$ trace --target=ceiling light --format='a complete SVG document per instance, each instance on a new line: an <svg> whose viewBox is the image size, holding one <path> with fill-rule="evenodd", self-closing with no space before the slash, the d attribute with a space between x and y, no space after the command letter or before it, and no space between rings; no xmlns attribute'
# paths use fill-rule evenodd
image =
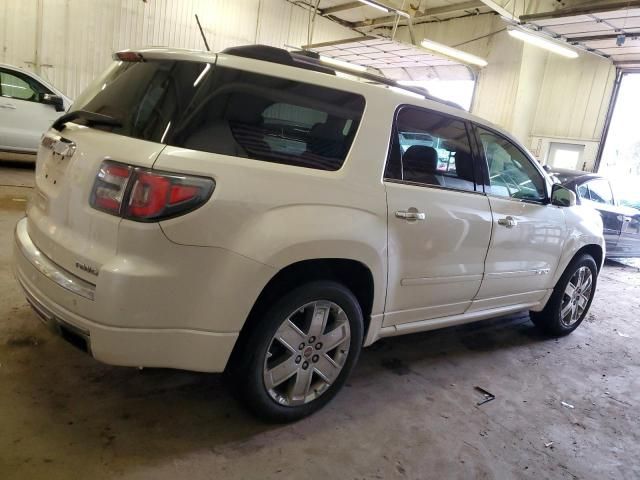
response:
<svg viewBox="0 0 640 480"><path fill-rule="evenodd" d="M351 70L361 72L365 72L367 69L367 67L360 65L355 64L340 60L330 57L322 56L321 54L320 59L323 63L337 67Z"/></svg>
<svg viewBox="0 0 640 480"><path fill-rule="evenodd" d="M479 66L484 67L488 65L487 61L481 58L463 51L426 39L421 42L423 48L439 53L451 58L462 61L462 62Z"/></svg>
<svg viewBox="0 0 640 480"><path fill-rule="evenodd" d="M362 3L369 6L385 12L389 14L389 10L388 8L373 1L369 0L358 0Z"/></svg>
<svg viewBox="0 0 640 480"><path fill-rule="evenodd" d="M515 29L510 29L508 32L511 36L530 44L547 50L557 54L569 58L576 58L580 55L574 50L561 45L557 42L543 38L541 36Z"/></svg>

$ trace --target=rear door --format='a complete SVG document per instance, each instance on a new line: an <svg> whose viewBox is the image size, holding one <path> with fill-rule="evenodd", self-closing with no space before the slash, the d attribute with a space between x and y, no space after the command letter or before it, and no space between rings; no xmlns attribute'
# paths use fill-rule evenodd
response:
<svg viewBox="0 0 640 480"><path fill-rule="evenodd" d="M471 310L477 310L522 304L523 308L542 299L548 289L553 287L551 282L563 250L567 230L562 209L549 203L545 177L534 161L513 142L499 133L482 127L476 127L477 136L483 152L488 176L485 186L492 212L493 232L485 264L485 273L482 285Z"/></svg>
<svg viewBox="0 0 640 480"><path fill-rule="evenodd" d="M462 119L415 107L402 107L397 114L385 175L388 209L388 237L389 259L388 290L384 326L464 313L481 285L485 258L491 235L491 217L489 203L485 195L476 189L476 178L468 126Z"/></svg>
<svg viewBox="0 0 640 480"><path fill-rule="evenodd" d="M640 257L640 211L625 207L623 225L619 244L621 251L625 256Z"/></svg>
<svg viewBox="0 0 640 480"><path fill-rule="evenodd" d="M36 153L41 136L59 115L54 106L40 102L44 93L51 93L48 89L27 75L8 69L0 68L0 149L4 150Z"/></svg>

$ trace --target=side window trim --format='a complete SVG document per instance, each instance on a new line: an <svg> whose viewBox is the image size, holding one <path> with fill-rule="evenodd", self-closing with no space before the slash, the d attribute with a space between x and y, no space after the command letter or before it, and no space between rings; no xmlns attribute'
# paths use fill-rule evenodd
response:
<svg viewBox="0 0 640 480"><path fill-rule="evenodd" d="M484 170L484 187L490 187L489 172L488 164L480 136L480 129L484 130L506 141L510 144L525 157L538 173L544 182L545 198L541 200L519 199L511 197L507 197L493 194L489 190L485 193L490 196L497 197L516 202L521 202L542 205L550 204L550 194L545 176L543 173L542 167L515 143L503 134L493 128L473 122L476 141L482 158L481 162Z"/></svg>
<svg viewBox="0 0 640 480"><path fill-rule="evenodd" d="M473 121L467 121L471 137L471 142L474 158L474 168L477 186L482 185L482 193L489 194L488 185L489 187L489 177L488 166L485 158L484 151L480 138L477 126Z"/></svg>
<svg viewBox="0 0 640 480"><path fill-rule="evenodd" d="M479 194L484 194L484 184L480 190L479 188L482 179L480 170L482 170L480 158L478 152L474 146L474 135L470 121L464 118L441 111L411 104L400 104L396 109L393 116L393 121L387 154L383 171L383 181L387 182L447 190L466 193ZM452 187L422 183L387 176L389 163L392 159L393 149L396 145L399 134L397 126L399 113L405 108L417 110L450 118L462 122L464 125L472 159L472 165L474 181L474 190L469 190ZM400 172L403 177L402 161L400 157Z"/></svg>

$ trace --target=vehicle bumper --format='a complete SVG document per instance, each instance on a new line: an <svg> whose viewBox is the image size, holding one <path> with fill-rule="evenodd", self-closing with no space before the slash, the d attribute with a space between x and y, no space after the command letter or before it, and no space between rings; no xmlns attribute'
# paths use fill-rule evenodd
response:
<svg viewBox="0 0 640 480"><path fill-rule="evenodd" d="M123 303L118 304L112 294L114 282L118 284L118 289L139 291L144 288L145 278L136 277L130 280L124 273L122 278L114 279L112 273L99 283L97 287L66 271L45 256L29 237L26 218L20 221L16 227L14 249L14 270L16 278L24 290L26 298L48 327L75 345L88 352L96 359L108 364L139 367L160 367L212 372L219 372L224 370L246 316L236 314L238 325L235 331L212 331L196 328L176 328L175 324L156 326L134 325L141 320L155 316L160 324L167 322L166 292L151 281L147 298L136 302L134 297L124 298ZM227 325L231 307L220 305L219 317L224 318ZM117 325L110 325L101 320L117 314ZM216 326L216 314L210 307L208 321ZM149 305L159 305L157 312L149 312ZM193 315L194 311L185 309L185 317ZM193 290L196 285L182 285L181 287ZM171 298L172 303L178 302L178 298ZM154 303L154 295L159 298ZM170 321L175 321L175 315Z"/></svg>

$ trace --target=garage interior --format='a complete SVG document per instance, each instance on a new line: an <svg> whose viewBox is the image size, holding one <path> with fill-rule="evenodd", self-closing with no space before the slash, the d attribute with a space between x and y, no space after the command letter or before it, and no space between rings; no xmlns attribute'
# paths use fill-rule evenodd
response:
<svg viewBox="0 0 640 480"><path fill-rule="evenodd" d="M582 326L569 336L551 340L534 329L527 312L456 327L380 340L364 351L344 390L326 407L310 417L289 425L268 425L249 415L234 401L221 375L165 369L136 369L103 365L46 330L27 302L13 274L13 231L34 191L34 156L2 151L0 171L0 479L329 478L359 479L396 478L522 478L603 479L640 478L640 338L637 312L640 305L640 259L607 259L600 275L595 299ZM204 50L203 35L213 52L237 45L261 44L294 50L304 49L357 70L383 75L403 86L419 87L513 133L542 165L605 174L636 209L640 207L640 131L637 126L640 91L640 1L518 0L65 0L0 0L0 67L11 65L37 74L73 100L110 64L113 53L131 47L158 46Z"/></svg>

